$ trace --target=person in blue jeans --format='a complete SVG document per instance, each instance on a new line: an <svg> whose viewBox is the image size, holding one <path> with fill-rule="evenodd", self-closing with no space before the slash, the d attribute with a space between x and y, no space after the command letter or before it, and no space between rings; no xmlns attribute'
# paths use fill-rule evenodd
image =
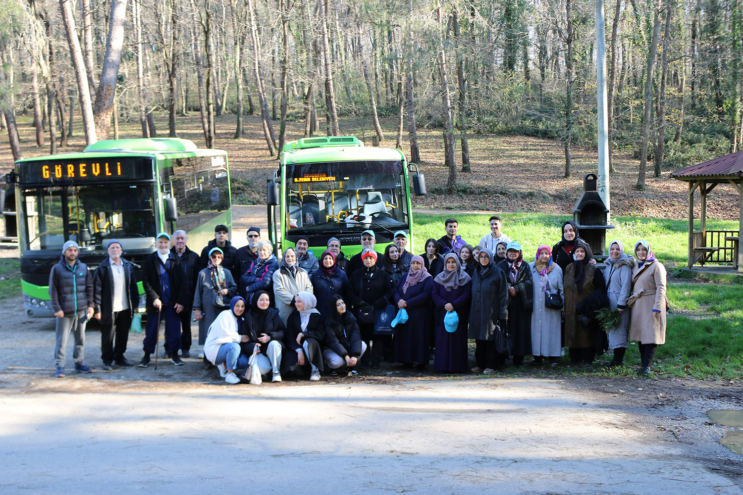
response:
<svg viewBox="0 0 743 495"><path fill-rule="evenodd" d="M188 302L188 290L186 276L178 257L170 251L170 236L166 233L159 233L156 238L157 251L149 255L144 262L143 277L143 285L146 296L146 308L147 312L146 333L143 344L144 355L138 366L144 368L148 367L150 360L150 355L155 351L159 329L159 321L165 321L166 343L166 350L171 357L171 362L175 365L180 366L184 364L178 354L181 344L179 315L184 309Z"/></svg>
<svg viewBox="0 0 743 495"><path fill-rule="evenodd" d="M243 328L243 316L246 306L245 300L239 296L234 296L230 302L230 311L222 311L211 325L203 348L206 359L218 367L221 375L228 384L239 384L240 380L234 371L239 367L248 367L248 358L241 355L241 336L238 332Z"/></svg>

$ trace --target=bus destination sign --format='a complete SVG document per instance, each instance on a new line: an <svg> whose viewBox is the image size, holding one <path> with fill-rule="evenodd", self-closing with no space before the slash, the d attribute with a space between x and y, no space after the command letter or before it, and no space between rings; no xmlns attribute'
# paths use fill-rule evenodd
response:
<svg viewBox="0 0 743 495"><path fill-rule="evenodd" d="M294 181L298 183L317 182L331 182L335 181L335 177L329 177L324 173L319 173L315 174L306 174L302 177L295 178Z"/></svg>
<svg viewBox="0 0 743 495"><path fill-rule="evenodd" d="M92 158L88 160L31 161L19 163L19 173L21 183L32 184L83 183L116 180L143 180L152 179L152 170L151 159L139 157L105 157L103 158Z"/></svg>

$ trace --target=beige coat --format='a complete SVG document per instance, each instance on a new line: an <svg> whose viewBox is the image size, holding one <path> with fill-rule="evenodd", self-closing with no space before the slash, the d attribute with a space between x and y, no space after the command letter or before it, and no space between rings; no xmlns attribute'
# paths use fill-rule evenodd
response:
<svg viewBox="0 0 743 495"><path fill-rule="evenodd" d="M279 311L280 319L286 324L289 316L294 309L291 303L293 299L299 292L304 291L313 292L313 288L308 275L304 269L298 268L296 277L292 277L286 268L282 267L274 272L273 277L273 287L276 307Z"/></svg>
<svg viewBox="0 0 743 495"><path fill-rule="evenodd" d="M666 271L662 263L655 261L645 263L642 267L635 265L632 271L632 280L633 284L632 293L627 304L632 307L630 329L630 340L640 342L644 344L656 344L660 345L665 343L666 329L666 313L669 306L666 294ZM660 311L656 314L654 310Z"/></svg>

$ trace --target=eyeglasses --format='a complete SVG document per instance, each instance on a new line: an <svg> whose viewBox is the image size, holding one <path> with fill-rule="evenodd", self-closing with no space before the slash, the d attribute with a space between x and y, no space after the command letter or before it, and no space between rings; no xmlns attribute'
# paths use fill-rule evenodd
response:
<svg viewBox="0 0 743 495"><path fill-rule="evenodd" d="M251 238L257 238L260 236L258 235L249 235L246 237Z"/></svg>

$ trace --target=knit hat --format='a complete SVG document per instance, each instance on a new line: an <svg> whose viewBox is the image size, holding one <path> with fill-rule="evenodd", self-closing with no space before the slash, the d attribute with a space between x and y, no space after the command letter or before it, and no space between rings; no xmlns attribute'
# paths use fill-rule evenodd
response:
<svg viewBox="0 0 743 495"><path fill-rule="evenodd" d="M119 245L123 250L123 246L122 244L119 240L115 239L113 239L109 241L106 247L107 250L112 244L119 244Z"/></svg>
<svg viewBox="0 0 743 495"><path fill-rule="evenodd" d="M215 233L218 232L224 232L229 233L229 230L227 226L222 224L220 224L215 227Z"/></svg>
<svg viewBox="0 0 743 495"><path fill-rule="evenodd" d="M327 245L328 247L332 241L333 242L334 241L340 243L338 244L342 244L340 240L339 239L335 237L332 237L328 240Z"/></svg>
<svg viewBox="0 0 743 495"><path fill-rule="evenodd" d="M260 234L260 228L252 226L248 229L247 233L248 232L256 232L259 236Z"/></svg>
<svg viewBox="0 0 743 495"><path fill-rule="evenodd" d="M377 254L374 250L368 249L364 249L361 255L362 262L366 257L371 257L376 261L378 257Z"/></svg>
<svg viewBox="0 0 743 495"><path fill-rule="evenodd" d="M65 242L63 246L62 252L63 256L69 248L74 247L79 249L79 245L74 241L69 241Z"/></svg>

